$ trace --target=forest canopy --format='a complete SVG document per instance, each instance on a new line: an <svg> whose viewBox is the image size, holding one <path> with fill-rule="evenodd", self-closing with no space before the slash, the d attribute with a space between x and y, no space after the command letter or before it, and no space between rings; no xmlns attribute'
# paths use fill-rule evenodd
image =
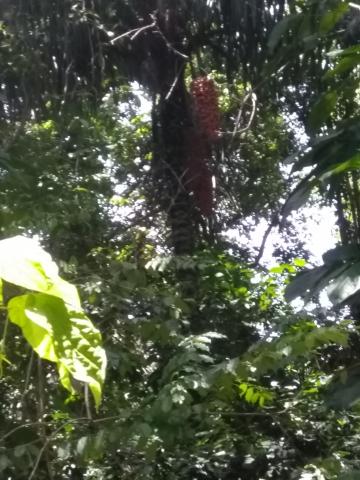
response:
<svg viewBox="0 0 360 480"><path fill-rule="evenodd" d="M0 5L0 363L0 478L11 479L175 480L360 479L360 391L360 3L335 0L1 0ZM334 248L323 252L322 262L314 262L312 242L325 242L311 233L311 212L333 212ZM271 242L271 265L263 256ZM260 226L262 239L254 238Z"/></svg>

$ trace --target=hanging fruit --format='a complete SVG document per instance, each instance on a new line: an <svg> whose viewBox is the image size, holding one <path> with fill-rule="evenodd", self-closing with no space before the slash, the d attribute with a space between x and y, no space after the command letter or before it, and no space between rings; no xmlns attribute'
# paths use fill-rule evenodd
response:
<svg viewBox="0 0 360 480"><path fill-rule="evenodd" d="M205 137L211 142L216 142L220 137L220 112L218 102L218 92L214 81L206 76L202 76L193 80L191 84L190 90L193 101L193 105L195 120L198 128Z"/></svg>

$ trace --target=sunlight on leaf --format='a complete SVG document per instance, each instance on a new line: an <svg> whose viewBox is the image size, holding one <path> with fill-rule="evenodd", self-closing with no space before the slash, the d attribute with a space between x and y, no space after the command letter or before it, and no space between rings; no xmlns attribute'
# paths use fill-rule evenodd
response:
<svg viewBox="0 0 360 480"><path fill-rule="evenodd" d="M79 297L76 288L72 285L59 277L57 265L53 262L50 255L42 249L36 241L22 236L17 236L0 241L0 278L10 283L17 285L26 289L40 292L55 296L62 299L73 308L77 310L81 310L81 306Z"/></svg>
<svg viewBox="0 0 360 480"><path fill-rule="evenodd" d="M71 378L88 384L93 395L97 407L101 400L101 392L105 377L106 359L104 351L101 346L101 335L84 313L67 310L64 303L58 298L43 294L29 294L12 298L9 303L9 319L21 328L25 338L41 358L57 363L61 381L64 387L72 393L76 393L71 381Z"/></svg>

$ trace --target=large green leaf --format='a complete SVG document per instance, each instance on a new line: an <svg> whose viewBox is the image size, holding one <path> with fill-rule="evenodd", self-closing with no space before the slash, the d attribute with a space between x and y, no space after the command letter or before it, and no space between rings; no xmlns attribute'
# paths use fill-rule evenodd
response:
<svg viewBox="0 0 360 480"><path fill-rule="evenodd" d="M22 236L17 236L0 241L0 278L8 282L25 288L26 289L52 295L62 299L75 310L81 311L81 306L79 297L76 288L72 285L59 277L57 265L52 260L50 255L42 249L36 241Z"/></svg>
<svg viewBox="0 0 360 480"><path fill-rule="evenodd" d="M358 66L360 62L360 55L358 54L354 54L352 55L346 56L340 60L338 64L332 69L327 72L324 76L325 79L328 79L332 77L337 75L346 73Z"/></svg>
<svg viewBox="0 0 360 480"><path fill-rule="evenodd" d="M334 279L332 283L328 289L328 295L331 302L335 305L343 302L357 292L360 288L360 261L354 264L349 266L344 272Z"/></svg>
<svg viewBox="0 0 360 480"><path fill-rule="evenodd" d="M276 48L279 44L282 38L292 27L296 27L300 22L302 17L297 14L292 15L288 15L278 22L271 32L268 42L268 46L270 53L273 53Z"/></svg>
<svg viewBox="0 0 360 480"><path fill-rule="evenodd" d="M353 170L357 170L360 169L360 154L358 153L349 159L340 163L334 164L336 165L331 165L325 172L321 174L320 178L321 182L327 179L332 176L341 174L342 173Z"/></svg>
<svg viewBox="0 0 360 480"><path fill-rule="evenodd" d="M320 33L323 34L327 33L335 27L336 25L347 12L349 8L348 4L344 2L340 2L335 8L328 10L325 15L321 18L319 28Z"/></svg>
<svg viewBox="0 0 360 480"><path fill-rule="evenodd" d="M316 137L311 143L306 150L299 155L299 159L293 167L293 171L299 171L306 167L313 167L315 172L319 177L330 165L338 164L351 158L358 153L360 139L359 132L360 123L359 118L355 118L348 121L343 122L341 128L331 131L327 134Z"/></svg>
<svg viewBox="0 0 360 480"><path fill-rule="evenodd" d="M57 363L60 379L64 387L72 393L76 393L72 384L72 379L88 384L94 398L96 406L100 405L102 386L105 378L106 358L104 351L101 345L101 337L100 333L83 313L68 310L62 300L56 297L40 293L36 293L15 297L10 300L8 305L9 319L21 328L24 336L41 358Z"/></svg>
<svg viewBox="0 0 360 480"><path fill-rule="evenodd" d="M317 130L329 117L333 111L338 101L338 93L333 90L322 95L313 107L309 119L309 125L313 130Z"/></svg>
<svg viewBox="0 0 360 480"><path fill-rule="evenodd" d="M329 52L328 52L327 56L331 58L341 57L350 56L354 54L360 54L360 46L358 45L354 45L344 49L336 49Z"/></svg>
<svg viewBox="0 0 360 480"><path fill-rule="evenodd" d="M325 265L330 265L336 262L341 262L350 260L359 259L360 261L360 246L355 244L353 245L341 245L330 250L323 254L323 260Z"/></svg>
<svg viewBox="0 0 360 480"><path fill-rule="evenodd" d="M347 171L358 169L360 168L359 153L358 154L360 138L358 138L359 124L357 120L349 125L348 135L344 136L341 130L334 132L326 137L318 139L312 146L311 150L302 156L294 166L293 171L297 171L310 166L315 166L312 170L297 186L289 196L283 208L282 214L285 217L305 204L314 188L322 183L331 181L331 177L342 174Z"/></svg>
<svg viewBox="0 0 360 480"><path fill-rule="evenodd" d="M346 246L339 246L327 252L323 255L324 265L299 273L290 283L287 287L285 293L285 298L290 301L300 296L307 301L313 296L317 294L327 287L327 293L331 302L335 305L344 302L357 292L360 288L360 249L358 245L350 245Z"/></svg>
<svg viewBox="0 0 360 480"><path fill-rule="evenodd" d="M309 180L307 176L306 180L305 178L290 195L284 205L282 212L283 218L285 218L293 211L298 209L302 206L309 200L311 193L313 189L318 182L314 180Z"/></svg>
<svg viewBox="0 0 360 480"><path fill-rule="evenodd" d="M330 266L326 266L326 269L324 273L318 281L308 293L304 298L305 302L311 301L311 298L317 295L326 288L327 288L330 282L335 278L336 278L344 271L349 267L343 264L335 263Z"/></svg>
<svg viewBox="0 0 360 480"><path fill-rule="evenodd" d="M311 292L315 286L327 272L329 268L322 266L310 270L299 273L289 284L286 288L285 293L285 297L287 301L291 301L298 297L304 296L307 292Z"/></svg>
<svg viewBox="0 0 360 480"><path fill-rule="evenodd" d="M345 368L336 373L333 378L326 393L326 402L329 407L341 410L349 408L358 403L360 399L360 366L357 362Z"/></svg>

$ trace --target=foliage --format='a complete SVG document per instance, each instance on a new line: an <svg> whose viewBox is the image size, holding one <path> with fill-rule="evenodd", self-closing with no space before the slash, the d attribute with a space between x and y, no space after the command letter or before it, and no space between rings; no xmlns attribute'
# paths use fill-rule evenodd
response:
<svg viewBox="0 0 360 480"><path fill-rule="evenodd" d="M0 277L2 282L4 338L1 344L0 475L5 478L52 479L256 479L355 478L360 468L358 457L360 387L358 315L360 216L358 188L358 39L354 37L352 7L341 1L198 1L43 1L1 3L0 60L2 67L0 87L0 186L1 206ZM296 225L290 214L310 199L317 205L327 202L336 206L341 243L325 255L321 266L306 265L302 243L306 222ZM200 76L218 89L221 125L211 145L196 145L198 123L191 107L191 82ZM204 216L186 182L186 164L204 146L215 200L214 213ZM287 260L270 269L261 262L264 245L255 245L250 231L259 224L269 223L267 234L279 226L280 244L277 255ZM317 299L325 286L336 309L326 310ZM301 296L314 308L295 308L287 302ZM56 262L35 242L29 237L37 237ZM323 200L311 196L315 188Z"/></svg>
<svg viewBox="0 0 360 480"><path fill-rule="evenodd" d="M2 288L9 320L20 327L25 338L33 348L40 358L56 363L62 385L72 394L77 393L72 384L72 379L89 385L97 407L100 405L102 387L105 377L106 359L105 354L101 346L101 335L82 311L78 294L75 287L59 277L56 265L52 262L51 257L32 241L24 237L15 237L0 241L0 277L3 283ZM19 287L25 291L39 292L40 293L16 294L9 296L7 285ZM5 334L1 345L4 353L6 339Z"/></svg>
<svg viewBox="0 0 360 480"><path fill-rule="evenodd" d="M312 137L306 149L298 154L293 169L297 171L307 168L312 169L298 184L284 205L283 215L287 216L291 211L300 208L307 200L316 186L328 201L336 205L338 216L342 245L324 255L324 265L303 273L297 277L287 290L288 299L292 299L300 295L305 295L307 299L315 296L327 286L330 300L335 304L347 302L353 305L359 288L357 281L358 275L357 254L359 239L358 179L359 159L359 139L358 135L359 101L357 93L358 77L358 45L343 46L340 38L331 45L332 49L321 54L327 58L326 69L322 76L322 92L319 99L313 104L308 120L309 133L319 133ZM328 13L320 22L320 32L323 33L322 25L326 25L325 32L328 31L328 20L330 28L337 23L349 6L340 3L334 11Z"/></svg>

